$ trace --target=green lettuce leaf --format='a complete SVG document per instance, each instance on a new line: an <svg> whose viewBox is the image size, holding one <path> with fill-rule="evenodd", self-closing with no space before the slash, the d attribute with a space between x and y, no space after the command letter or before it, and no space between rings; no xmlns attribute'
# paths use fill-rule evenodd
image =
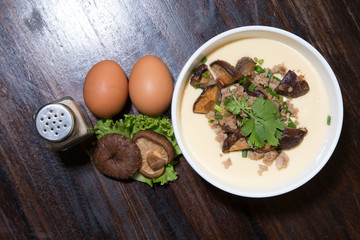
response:
<svg viewBox="0 0 360 240"><path fill-rule="evenodd" d="M138 181L143 182L147 184L151 187L153 187L153 183L160 183L160 185L163 185L171 181L175 181L178 178L177 173L174 169L174 165L177 163L173 161L165 166L165 168L164 172L160 177L154 178L151 179L146 177L140 173L138 172L133 175L132 178L133 179Z"/></svg>

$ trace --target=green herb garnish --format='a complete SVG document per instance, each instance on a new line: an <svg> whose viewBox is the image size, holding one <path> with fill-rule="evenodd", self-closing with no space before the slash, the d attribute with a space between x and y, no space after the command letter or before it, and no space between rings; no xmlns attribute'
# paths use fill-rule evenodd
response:
<svg viewBox="0 0 360 240"><path fill-rule="evenodd" d="M223 109L218 105L215 105L214 107L217 112L221 113Z"/></svg>
<svg viewBox="0 0 360 240"><path fill-rule="evenodd" d="M265 99L261 97L255 99L251 107L250 107L243 96L241 100L236 99L234 94L226 107L226 109L236 115L242 111L246 113L249 117L247 121L243 123L241 129L242 135L246 137L249 136L248 143L251 147L262 148L267 140L269 145L273 146L277 146L279 144L279 140L282 135L282 130L286 127L285 123L281 121L280 114L274 102L268 99Z"/></svg>
<svg viewBox="0 0 360 240"><path fill-rule="evenodd" d="M281 81L282 80L277 77L273 75L273 78L278 81L281 82Z"/></svg>
<svg viewBox="0 0 360 240"><path fill-rule="evenodd" d="M248 150L242 150L242 156L243 158L247 158L248 152Z"/></svg>
<svg viewBox="0 0 360 240"><path fill-rule="evenodd" d="M276 99L280 99L280 96L273 90L269 87L266 87L264 88L266 92L267 91L271 96L278 98Z"/></svg>
<svg viewBox="0 0 360 240"><path fill-rule="evenodd" d="M292 120L291 118L288 118L288 127L293 128L295 128L295 130L297 126L296 125Z"/></svg>
<svg viewBox="0 0 360 240"><path fill-rule="evenodd" d="M207 122L212 123L214 122L214 120L210 120Z"/></svg>
<svg viewBox="0 0 360 240"><path fill-rule="evenodd" d="M207 58L208 57L204 56L201 61L202 64L205 64L207 62Z"/></svg>
<svg viewBox="0 0 360 240"><path fill-rule="evenodd" d="M215 114L215 119L222 119L223 116L220 114Z"/></svg>
<svg viewBox="0 0 360 240"><path fill-rule="evenodd" d="M328 115L327 120L327 125L331 126L330 125L331 123L331 117L332 116Z"/></svg>
<svg viewBox="0 0 360 240"><path fill-rule="evenodd" d="M248 91L253 92L256 86L257 85L253 83L248 87Z"/></svg>
<svg viewBox="0 0 360 240"><path fill-rule="evenodd" d="M259 74L261 74L265 72L265 68L264 70L260 65L256 65L254 68L254 71L258 73Z"/></svg>
<svg viewBox="0 0 360 240"><path fill-rule="evenodd" d="M233 94L232 97L229 98L229 102L226 106L225 108L229 111L235 115L241 114L239 113L242 111L246 111L251 110L251 109L246 100L245 97L242 97L241 100L236 99L236 98Z"/></svg>
<svg viewBox="0 0 360 240"><path fill-rule="evenodd" d="M198 88L200 88L200 84L196 84L195 86L196 90Z"/></svg>
<svg viewBox="0 0 360 240"><path fill-rule="evenodd" d="M202 72L202 76L206 78L209 78L209 76L208 72L204 72L203 74Z"/></svg>
<svg viewBox="0 0 360 240"><path fill-rule="evenodd" d="M270 79L273 75L272 71L269 69L267 75L267 77L270 81Z"/></svg>
<svg viewBox="0 0 360 240"><path fill-rule="evenodd" d="M288 108L287 102L282 102L282 110L283 108L286 112L291 114L291 112Z"/></svg>
<svg viewBox="0 0 360 240"><path fill-rule="evenodd" d="M229 103L230 99L231 98L227 98L226 100L225 98L224 104L225 106Z"/></svg>
<svg viewBox="0 0 360 240"><path fill-rule="evenodd" d="M261 59L257 62L261 65L264 63L264 59Z"/></svg>
<svg viewBox="0 0 360 240"><path fill-rule="evenodd" d="M248 78L249 77L245 76L243 78L239 80L239 84L241 85L245 85L248 84Z"/></svg>

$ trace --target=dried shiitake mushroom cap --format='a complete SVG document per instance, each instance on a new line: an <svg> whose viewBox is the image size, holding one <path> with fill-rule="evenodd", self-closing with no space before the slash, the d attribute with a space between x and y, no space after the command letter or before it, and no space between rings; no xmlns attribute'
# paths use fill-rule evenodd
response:
<svg viewBox="0 0 360 240"><path fill-rule="evenodd" d="M150 130L143 130L138 132L134 135L132 139L138 146L140 150L141 154L142 161L141 166L139 172L145 176L151 178L160 177L164 171L164 166L169 163L173 160L175 154L174 149L171 143L167 138L162 135Z"/></svg>
<svg viewBox="0 0 360 240"><path fill-rule="evenodd" d="M94 164L99 171L105 175L118 179L127 179L134 175L139 169L141 165L141 155L139 147L133 142L129 139L120 134L112 133L104 136L98 140L97 145L94 151L93 156Z"/></svg>

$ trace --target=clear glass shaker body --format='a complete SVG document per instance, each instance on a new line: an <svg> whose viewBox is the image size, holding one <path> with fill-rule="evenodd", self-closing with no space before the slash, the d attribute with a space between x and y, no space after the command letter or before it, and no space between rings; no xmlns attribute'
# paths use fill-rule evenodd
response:
<svg viewBox="0 0 360 240"><path fill-rule="evenodd" d="M68 96L52 102L45 105L39 109L34 113L33 117L37 131L49 148L55 151L63 151L80 143L92 136L94 132L91 124L84 116L78 106L72 98Z"/></svg>

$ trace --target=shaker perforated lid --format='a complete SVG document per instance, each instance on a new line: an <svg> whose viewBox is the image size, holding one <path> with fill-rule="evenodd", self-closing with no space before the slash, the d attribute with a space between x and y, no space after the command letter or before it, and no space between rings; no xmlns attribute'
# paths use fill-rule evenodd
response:
<svg viewBox="0 0 360 240"><path fill-rule="evenodd" d="M55 103L46 105L39 110L36 116L35 121L37 130L41 136L45 139L49 141L56 142L62 141L69 137L71 134L75 124L73 115L70 109L61 104Z"/></svg>

